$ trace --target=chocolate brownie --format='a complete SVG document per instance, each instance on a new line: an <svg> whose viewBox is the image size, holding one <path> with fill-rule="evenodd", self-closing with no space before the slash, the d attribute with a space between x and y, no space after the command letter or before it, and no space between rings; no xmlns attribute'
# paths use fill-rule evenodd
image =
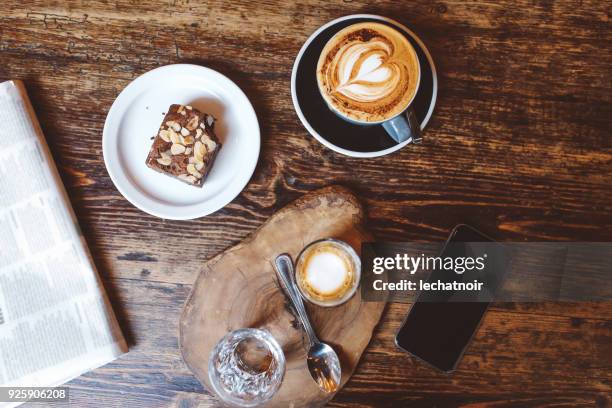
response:
<svg viewBox="0 0 612 408"><path fill-rule="evenodd" d="M169 109L154 140L146 161L147 166L159 172L176 178L184 182L197 187L201 187L212 166L216 156L221 146L214 132L214 119L211 115L203 113L188 105L172 104Z"/></svg>

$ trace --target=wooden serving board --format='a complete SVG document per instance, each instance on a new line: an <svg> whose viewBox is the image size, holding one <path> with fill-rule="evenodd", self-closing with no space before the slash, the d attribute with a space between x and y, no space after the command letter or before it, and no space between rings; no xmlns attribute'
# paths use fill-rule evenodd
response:
<svg viewBox="0 0 612 408"><path fill-rule="evenodd" d="M305 335L280 288L273 267L273 260L279 253L289 253L294 259L306 244L321 238L332 237L347 241L360 254L361 242L371 237L361 228L365 213L355 196L344 188L332 186L308 194L280 210L248 238L205 263L187 300L180 321L180 348L185 362L206 388L210 390L207 365L211 349L228 331L248 327L267 329L283 347L287 362L284 379L280 389L266 407L314 407L323 405L333 397L320 391L308 371L306 363L307 343ZM314 327L321 340L333 346L340 358L342 369L341 387L345 384L353 372L382 314L384 303L362 302L359 289L352 299L339 307L325 308L310 304L306 305Z"/></svg>

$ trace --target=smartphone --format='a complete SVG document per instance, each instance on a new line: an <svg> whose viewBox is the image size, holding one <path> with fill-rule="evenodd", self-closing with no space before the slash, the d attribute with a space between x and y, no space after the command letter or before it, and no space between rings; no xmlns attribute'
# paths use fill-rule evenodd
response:
<svg viewBox="0 0 612 408"><path fill-rule="evenodd" d="M433 294L429 292L421 292L412 306L396 336L396 345L400 348L441 371L450 372L456 368L463 354L477 330L490 302L486 301L450 301L453 295L451 290ZM479 272L479 276L484 277L487 282L487 287L492 291L496 290L500 283L510 260L509 253L498 243L471 227L461 224L453 229L440 255L442 257L452 257L471 256L469 246L461 243L476 242L491 242L495 253L494 262L487 262L483 270ZM462 275L455 276L453 271L432 270L427 282L460 280Z"/></svg>

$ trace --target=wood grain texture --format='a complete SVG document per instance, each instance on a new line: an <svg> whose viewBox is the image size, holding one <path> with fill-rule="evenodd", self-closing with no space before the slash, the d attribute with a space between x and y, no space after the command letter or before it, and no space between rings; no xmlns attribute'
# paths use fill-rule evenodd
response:
<svg viewBox="0 0 612 408"><path fill-rule="evenodd" d="M281 288L273 268L275 258L281 253L288 253L295 261L303 247L311 242L329 237L344 240L360 253L361 241L371 241L372 237L363 228L364 212L356 197L343 187L331 186L307 194L278 211L251 235L238 245L221 253L204 264L181 315L179 343L182 356L197 378L210 390L208 363L211 351L221 338L230 331L247 327L263 328L270 332L283 349L287 361L282 386L265 407L316 408L324 405L335 395L322 392L312 378L306 362L309 344L305 334ZM341 372L340 387L344 386L354 371L363 352L368 344L385 306L385 302L363 302L359 291L347 302L337 307L327 308L309 304L306 305L312 325L320 340L333 346L340 360Z"/></svg>
<svg viewBox="0 0 612 408"><path fill-rule="evenodd" d="M53 1L0 1L0 80L23 78L80 222L133 350L119 361L70 382L74 406L208 407L216 404L182 363L176 344L179 312L203 262L244 239L280 208L304 193L333 183L344 185L356 192L366 207L369 230L380 240L442 240L456 223L465 222L500 240L559 240L612 241L611 51L610 3L597 1L489 1L469 2L443 1L379 2L306 0L297 4L272 1ZM611 304L499 304L492 309L456 373L449 377L436 373L395 349L393 338L408 305L389 305L354 376L329 406L344 407L412 406L417 407L609 406L612 389L612 305ZM115 97L135 77L160 65L178 62L198 63L219 70L238 83L253 102L261 123L262 151L255 174L242 194L226 207L209 217L187 222L159 220L135 209L116 191L105 170L101 155L101 134L105 116ZM320 25L339 16L365 11L395 17L420 35L433 54L440 77L439 99L423 145L402 150L390 156L368 160L344 157L327 150L308 135L292 109L289 84L292 61L306 38Z"/></svg>

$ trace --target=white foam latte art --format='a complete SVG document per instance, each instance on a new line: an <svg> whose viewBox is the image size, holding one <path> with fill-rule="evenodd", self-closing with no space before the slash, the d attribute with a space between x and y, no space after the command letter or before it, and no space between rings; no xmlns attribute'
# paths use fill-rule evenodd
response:
<svg viewBox="0 0 612 408"><path fill-rule="evenodd" d="M357 43L347 44L338 54L338 59L334 68L338 79L337 85L333 91L340 93L346 97L358 102L370 102L380 100L391 94L397 86L402 74L397 65L386 62L391 59L390 55L392 50L389 44L381 41L373 41L366 43Z"/></svg>
<svg viewBox="0 0 612 408"><path fill-rule="evenodd" d="M415 95L419 80L419 63L414 49L404 35L388 25L369 22L352 25L341 30L330 39L322 51L317 66L317 80L321 94L331 108L343 116L359 121L378 122L392 118L405 110Z"/></svg>
<svg viewBox="0 0 612 408"><path fill-rule="evenodd" d="M345 285L350 273L347 267L345 260L340 256L333 252L320 252L312 255L307 264L304 271L306 281L315 292L321 295L329 295L337 293L341 291Z"/></svg>

